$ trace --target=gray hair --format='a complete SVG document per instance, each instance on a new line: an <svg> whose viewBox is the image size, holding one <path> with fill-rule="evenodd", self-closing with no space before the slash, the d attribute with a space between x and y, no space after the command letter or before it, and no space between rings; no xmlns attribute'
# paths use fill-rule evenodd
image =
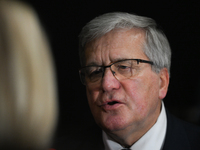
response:
<svg viewBox="0 0 200 150"><path fill-rule="evenodd" d="M114 29L120 28L125 29L137 28L141 29L145 32L146 36L145 39L144 48L143 50L146 55L154 64L152 69L157 73L159 73L162 68L167 68L169 73L170 71L171 59L171 51L169 43L164 33L159 29L158 28L156 22L152 19L147 17L139 16L132 14L120 12L115 12L111 13L108 13L95 18L85 25L82 30L79 36L79 54L82 67L85 63L84 49L86 44L97 38L99 38Z"/></svg>

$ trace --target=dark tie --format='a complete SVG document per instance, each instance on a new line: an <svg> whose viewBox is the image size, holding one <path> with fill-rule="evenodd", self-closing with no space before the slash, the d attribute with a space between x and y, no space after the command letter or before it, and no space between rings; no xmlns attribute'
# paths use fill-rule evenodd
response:
<svg viewBox="0 0 200 150"><path fill-rule="evenodd" d="M129 148L122 148L124 149L120 149L123 150L132 150Z"/></svg>

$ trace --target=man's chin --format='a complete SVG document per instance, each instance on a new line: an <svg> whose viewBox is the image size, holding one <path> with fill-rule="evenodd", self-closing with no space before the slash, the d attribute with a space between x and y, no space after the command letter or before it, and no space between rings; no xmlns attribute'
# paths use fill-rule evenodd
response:
<svg viewBox="0 0 200 150"><path fill-rule="evenodd" d="M112 133L121 131L125 129L127 128L125 127L129 126L123 122L118 122L114 121L116 122L105 122L98 125L106 132Z"/></svg>

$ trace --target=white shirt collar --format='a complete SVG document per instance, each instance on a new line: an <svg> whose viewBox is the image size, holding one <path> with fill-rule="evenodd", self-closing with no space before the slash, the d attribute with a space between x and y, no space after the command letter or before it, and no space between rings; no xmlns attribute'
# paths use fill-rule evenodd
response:
<svg viewBox="0 0 200 150"><path fill-rule="evenodd" d="M166 115L164 103L162 101L162 105L161 112L158 118L156 123L151 127L149 131L144 134L139 140L130 147L131 150L151 150L149 149L157 150L161 150L163 145L166 133L167 124L167 120ZM103 131L103 141L105 146L105 150L121 150L123 147L119 144L114 141L112 141L110 137Z"/></svg>

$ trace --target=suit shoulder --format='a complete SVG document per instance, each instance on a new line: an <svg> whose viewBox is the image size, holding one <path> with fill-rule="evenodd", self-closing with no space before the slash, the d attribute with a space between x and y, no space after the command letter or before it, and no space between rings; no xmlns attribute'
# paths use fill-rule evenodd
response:
<svg viewBox="0 0 200 150"><path fill-rule="evenodd" d="M171 150L178 149L200 149L200 127L196 125L189 123L178 118L166 111L167 113L167 132L165 141L165 145L164 145L166 149L173 149Z"/></svg>
<svg viewBox="0 0 200 150"><path fill-rule="evenodd" d="M189 123L181 120L181 121L186 132L188 136L188 137L191 141L192 142L196 141L197 142L199 143L200 139L200 127L194 124Z"/></svg>

